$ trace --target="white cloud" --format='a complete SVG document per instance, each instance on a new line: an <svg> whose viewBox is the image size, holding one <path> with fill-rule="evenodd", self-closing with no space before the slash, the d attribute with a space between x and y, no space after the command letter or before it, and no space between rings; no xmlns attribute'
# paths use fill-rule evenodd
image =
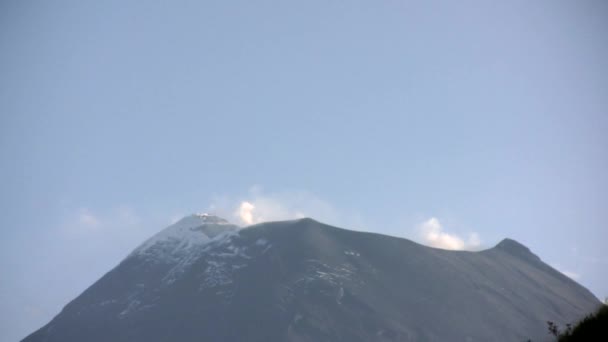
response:
<svg viewBox="0 0 608 342"><path fill-rule="evenodd" d="M565 270L563 271L559 271L570 278L574 280L577 280L581 278L580 274L573 272Z"/></svg>
<svg viewBox="0 0 608 342"><path fill-rule="evenodd" d="M265 192L261 186L256 185L250 188L246 195L235 198L230 198L226 196L217 197L212 205L208 206L207 211L242 225L250 225L270 221L289 220L310 217L322 222L346 227L350 229L363 227L362 221L359 215L339 210L328 202L308 192L299 190L297 191Z"/></svg>
<svg viewBox="0 0 608 342"><path fill-rule="evenodd" d="M176 223L180 220L186 215L183 214L174 214L169 218L168 223L170 225L172 225Z"/></svg>
<svg viewBox="0 0 608 342"><path fill-rule="evenodd" d="M73 236L112 236L112 234L119 235L129 234L129 232L142 226L142 220L131 207L122 205L105 211L94 211L85 207L78 209L73 209L69 212L60 226L64 233Z"/></svg>
<svg viewBox="0 0 608 342"><path fill-rule="evenodd" d="M303 193L278 193L266 194L257 189L251 191L247 199L240 202L234 216L242 224L249 225L263 222L283 220L291 220L306 217L313 217L318 220L331 219L336 218L335 210L327 203L309 194Z"/></svg>
<svg viewBox="0 0 608 342"><path fill-rule="evenodd" d="M578 280L577 281L581 278L581 274L564 268L563 269L562 265L554 263L551 263L551 266L555 269L561 273L574 280Z"/></svg>
<svg viewBox="0 0 608 342"><path fill-rule="evenodd" d="M474 232L470 234L468 240L467 239L467 244L470 249L475 249L480 247L481 245L481 240L478 234Z"/></svg>
<svg viewBox="0 0 608 342"><path fill-rule="evenodd" d="M432 247L451 250L466 250L477 249L481 245L481 241L477 233L471 233L466 240L457 235L448 233L444 231L443 227L438 219L434 217L432 217L419 225L418 228L423 243L424 243Z"/></svg>
<svg viewBox="0 0 608 342"><path fill-rule="evenodd" d="M24 313L29 316L32 317L45 317L51 314L46 311L43 307L36 305L26 305L23 309Z"/></svg>
<svg viewBox="0 0 608 342"><path fill-rule="evenodd" d="M237 214L236 214L242 222L248 225L254 224L255 220L254 222L253 212L255 208L255 206L249 202L245 201L243 201L240 205Z"/></svg>
<svg viewBox="0 0 608 342"><path fill-rule="evenodd" d="M140 218L131 207L124 205L120 206L116 209L115 217L116 216L117 217L117 221L123 223L121 224L132 226L137 225L141 223L141 219Z"/></svg>
<svg viewBox="0 0 608 342"><path fill-rule="evenodd" d="M88 210L88 209L84 208L79 211L77 222L82 226L82 227L91 229L94 228L98 228L101 224L100 220L92 213Z"/></svg>

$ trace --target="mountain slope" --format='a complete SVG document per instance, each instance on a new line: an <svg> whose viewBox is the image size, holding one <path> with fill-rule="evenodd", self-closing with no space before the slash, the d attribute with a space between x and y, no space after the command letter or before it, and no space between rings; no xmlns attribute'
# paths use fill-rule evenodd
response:
<svg viewBox="0 0 608 342"><path fill-rule="evenodd" d="M377 234L354 232L325 225L310 219L260 224L241 230L216 217L196 215L188 217L158 234L138 248L122 262L69 304L47 325L26 338L24 342L121 341L504 341L542 340L547 338L545 324L548 320L561 324L573 322L597 308L600 303L589 291L545 264L525 247L515 241L506 239L491 249L479 252L449 251L426 247L407 240Z"/></svg>

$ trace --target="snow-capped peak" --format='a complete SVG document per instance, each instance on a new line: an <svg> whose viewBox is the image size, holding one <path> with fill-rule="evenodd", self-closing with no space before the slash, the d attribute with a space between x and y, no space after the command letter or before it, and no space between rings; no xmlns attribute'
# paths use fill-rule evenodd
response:
<svg viewBox="0 0 608 342"><path fill-rule="evenodd" d="M154 257L157 259L174 259L193 249L206 243L220 235L238 230L238 226L232 224L223 218L205 213L197 213L185 217L161 231L146 241L135 250L131 255L136 255Z"/></svg>
<svg viewBox="0 0 608 342"><path fill-rule="evenodd" d="M229 224L231 223L222 218L218 216L206 213L196 213L185 217L180 220L181 221L187 220L192 222L195 224L197 223L197 219L203 224Z"/></svg>

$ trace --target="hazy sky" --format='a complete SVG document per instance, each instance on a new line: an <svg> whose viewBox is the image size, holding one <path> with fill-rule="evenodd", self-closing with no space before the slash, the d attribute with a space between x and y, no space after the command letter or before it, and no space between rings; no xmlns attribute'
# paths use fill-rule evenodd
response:
<svg viewBox="0 0 608 342"><path fill-rule="evenodd" d="M608 1L457 1L412 3L404 1L10 1L0 3L0 229L0 341L18 340L49 321L62 307L120 261L142 241L182 215L197 211L213 211L234 222L253 221L310 216L336 225L405 237L433 245L455 248L486 248L509 236L523 243L548 263L568 274L603 298L608 291Z"/></svg>

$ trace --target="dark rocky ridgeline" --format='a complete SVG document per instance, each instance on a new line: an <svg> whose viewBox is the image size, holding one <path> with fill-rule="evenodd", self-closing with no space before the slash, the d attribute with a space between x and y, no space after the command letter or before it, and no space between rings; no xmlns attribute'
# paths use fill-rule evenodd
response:
<svg viewBox="0 0 608 342"><path fill-rule="evenodd" d="M207 215L193 215L166 229L142 245L117 266L70 303L49 323L26 338L24 342L103 342L275 341L508 341L543 340L548 337L545 322L549 320L561 325L576 321L597 308L601 303L588 290L545 264L524 246L515 241L506 239L493 248L479 252L449 251L426 247L408 240L377 234L357 232L332 227L310 219L266 223L240 229L219 218Z"/></svg>

